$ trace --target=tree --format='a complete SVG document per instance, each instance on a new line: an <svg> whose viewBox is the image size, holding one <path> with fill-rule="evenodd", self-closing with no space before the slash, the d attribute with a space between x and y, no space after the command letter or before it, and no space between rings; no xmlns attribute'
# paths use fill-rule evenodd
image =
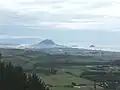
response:
<svg viewBox="0 0 120 90"><path fill-rule="evenodd" d="M76 86L76 83L74 82L72 82L72 86Z"/></svg>
<svg viewBox="0 0 120 90"><path fill-rule="evenodd" d="M2 53L0 53L0 61L2 61Z"/></svg>
<svg viewBox="0 0 120 90"><path fill-rule="evenodd" d="M15 68L11 63L5 64L4 62L0 62L0 90L49 90L49 89L45 83L37 76L35 75L37 74L28 75L24 72L22 68L17 66Z"/></svg>
<svg viewBox="0 0 120 90"><path fill-rule="evenodd" d="M105 89L116 89L120 84L119 71L117 74L113 72L105 72L93 71L95 72L91 71L86 71L82 73L81 76L83 78L85 78L94 82L94 89L96 90L96 83L100 83L98 84Z"/></svg>

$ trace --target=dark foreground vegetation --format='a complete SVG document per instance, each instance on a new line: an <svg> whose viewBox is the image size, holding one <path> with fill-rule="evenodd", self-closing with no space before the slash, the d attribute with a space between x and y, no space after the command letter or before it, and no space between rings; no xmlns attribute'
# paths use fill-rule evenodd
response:
<svg viewBox="0 0 120 90"><path fill-rule="evenodd" d="M45 83L38 77L37 78L36 74L31 74L29 75L24 72L22 68L17 66L18 67L14 67L11 63L5 64L5 63L0 61L0 90L49 90L49 89Z"/></svg>

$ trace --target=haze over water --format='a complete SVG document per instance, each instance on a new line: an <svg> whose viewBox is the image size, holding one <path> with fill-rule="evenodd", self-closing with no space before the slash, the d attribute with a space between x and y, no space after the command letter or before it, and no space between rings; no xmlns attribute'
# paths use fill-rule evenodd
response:
<svg viewBox="0 0 120 90"><path fill-rule="evenodd" d="M97 49L104 49L113 50L117 51L120 50L120 44L119 40L120 36L120 14L119 10L120 6L120 1L118 0L43 0L2 0L0 3L0 43L7 43L28 44L32 44L40 42L42 40L47 39L51 39L57 43L65 44L72 43L77 44L79 48L80 47L88 48L91 44L95 45Z"/></svg>

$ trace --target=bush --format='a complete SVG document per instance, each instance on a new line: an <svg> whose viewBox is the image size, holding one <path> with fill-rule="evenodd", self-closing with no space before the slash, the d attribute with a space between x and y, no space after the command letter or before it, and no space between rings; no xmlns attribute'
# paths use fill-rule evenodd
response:
<svg viewBox="0 0 120 90"><path fill-rule="evenodd" d="M74 82L72 82L72 86L76 86L76 83Z"/></svg>

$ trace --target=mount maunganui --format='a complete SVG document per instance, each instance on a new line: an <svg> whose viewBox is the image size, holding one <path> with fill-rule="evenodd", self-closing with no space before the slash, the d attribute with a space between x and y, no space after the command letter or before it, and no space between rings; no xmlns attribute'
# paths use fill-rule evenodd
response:
<svg viewBox="0 0 120 90"><path fill-rule="evenodd" d="M37 49L50 48L67 48L65 46L56 44L56 43L49 39L45 39L47 40L44 40L37 44L31 45L27 48L30 48Z"/></svg>
<svg viewBox="0 0 120 90"><path fill-rule="evenodd" d="M67 48L65 46L56 44L56 43L49 39L45 39L47 40L44 40L39 43L33 45L25 44L10 44L12 43L6 44L2 44L1 42L0 47L1 48L18 48L23 49L28 48L33 49L37 49L50 48Z"/></svg>

